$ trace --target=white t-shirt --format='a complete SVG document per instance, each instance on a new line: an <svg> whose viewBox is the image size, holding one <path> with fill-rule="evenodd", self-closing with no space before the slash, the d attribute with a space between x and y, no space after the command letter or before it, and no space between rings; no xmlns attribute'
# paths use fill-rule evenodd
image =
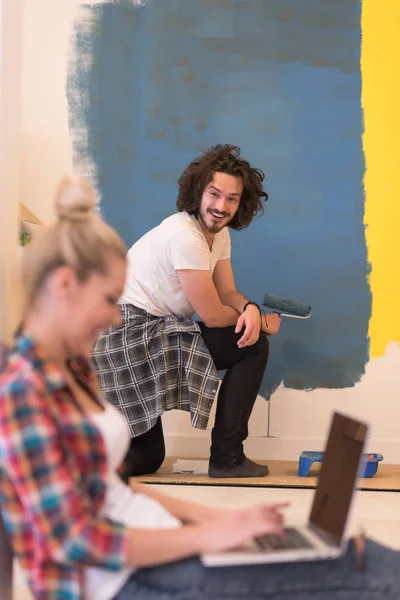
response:
<svg viewBox="0 0 400 600"><path fill-rule="evenodd" d="M218 260L230 258L231 252L231 243L228 228L225 227L215 235L211 251L197 219L184 211L170 216L136 242L128 252L128 270L126 286L119 303L132 304L143 309L155 316L161 317L172 315L191 318L195 312L182 288L176 271L181 269L208 270L212 275Z"/></svg>
<svg viewBox="0 0 400 600"><path fill-rule="evenodd" d="M120 479L116 472L126 453L130 442L130 432L124 417L115 407L105 402L105 410L101 413L92 413L91 417L103 436L106 445L108 465L108 476L106 498L102 511L102 515L112 520L123 524L128 527L153 529L173 528L178 527L182 524L164 508L161 504L145 495L134 493L131 488ZM104 568L88 567L85 571L85 587L84 596L85 600L110 600L115 597L127 581L135 569L131 568L125 568L120 571L111 571Z"/></svg>

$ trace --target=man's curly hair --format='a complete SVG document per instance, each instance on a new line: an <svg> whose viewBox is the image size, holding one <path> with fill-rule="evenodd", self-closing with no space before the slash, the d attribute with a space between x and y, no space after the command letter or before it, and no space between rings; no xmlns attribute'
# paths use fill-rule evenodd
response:
<svg viewBox="0 0 400 600"><path fill-rule="evenodd" d="M234 145L219 144L210 148L199 157L191 162L178 180L179 192L176 209L180 212L185 211L193 215L198 214L203 193L206 187L212 180L215 173L219 172L242 178L243 182L243 191L237 212L227 226L237 230L242 229L248 226L256 214L262 214L264 210L262 200L267 201L268 195L263 189L264 174L262 170L250 166L249 162L240 157L240 148Z"/></svg>

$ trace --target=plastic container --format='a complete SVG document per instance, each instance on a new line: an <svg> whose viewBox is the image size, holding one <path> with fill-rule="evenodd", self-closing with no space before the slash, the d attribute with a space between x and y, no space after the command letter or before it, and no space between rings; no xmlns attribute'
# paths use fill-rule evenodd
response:
<svg viewBox="0 0 400 600"><path fill-rule="evenodd" d="M324 452L312 451L303 451L301 454L299 459L298 472L299 477L306 477L313 463L317 462L322 463L324 456ZM370 453L368 454L364 454L364 462L365 468L361 473L361 477L368 478L376 474L378 467L378 463L383 460L383 455L376 453Z"/></svg>

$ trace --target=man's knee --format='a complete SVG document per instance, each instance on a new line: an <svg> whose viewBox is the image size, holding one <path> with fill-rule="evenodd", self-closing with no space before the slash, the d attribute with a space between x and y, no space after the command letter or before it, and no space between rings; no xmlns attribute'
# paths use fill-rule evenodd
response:
<svg viewBox="0 0 400 600"><path fill-rule="evenodd" d="M257 345L258 352L262 355L266 356L268 359L269 349L269 341L268 337L265 333L261 332L258 340L255 345L256 347Z"/></svg>
<svg viewBox="0 0 400 600"><path fill-rule="evenodd" d="M258 361L262 361L266 365L268 361L269 351L269 341L268 337L265 333L261 332L258 341L253 345L247 348L250 354L253 358L257 358Z"/></svg>
<svg viewBox="0 0 400 600"><path fill-rule="evenodd" d="M159 448L156 453L147 456L146 465L148 474L155 473L157 472L163 463L165 458L165 448Z"/></svg>
<svg viewBox="0 0 400 600"><path fill-rule="evenodd" d="M132 438L130 447L126 456L124 463L124 469L128 474L130 476L134 476L152 474L158 471L165 459L165 447L164 442L147 446L138 445L135 438Z"/></svg>

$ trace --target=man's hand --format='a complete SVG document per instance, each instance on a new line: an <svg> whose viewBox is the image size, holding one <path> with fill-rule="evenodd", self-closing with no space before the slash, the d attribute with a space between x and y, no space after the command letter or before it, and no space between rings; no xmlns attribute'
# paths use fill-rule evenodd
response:
<svg viewBox="0 0 400 600"><path fill-rule="evenodd" d="M255 344L259 338L261 327L260 311L256 305L249 304L245 310L240 316L235 327L235 333L239 333L244 327L245 330L242 336L237 343L238 347L241 348Z"/></svg>
<svg viewBox="0 0 400 600"><path fill-rule="evenodd" d="M262 325L261 330L265 333L270 336L275 335L279 331L281 322L281 317L276 313L272 313L268 314L262 314Z"/></svg>

